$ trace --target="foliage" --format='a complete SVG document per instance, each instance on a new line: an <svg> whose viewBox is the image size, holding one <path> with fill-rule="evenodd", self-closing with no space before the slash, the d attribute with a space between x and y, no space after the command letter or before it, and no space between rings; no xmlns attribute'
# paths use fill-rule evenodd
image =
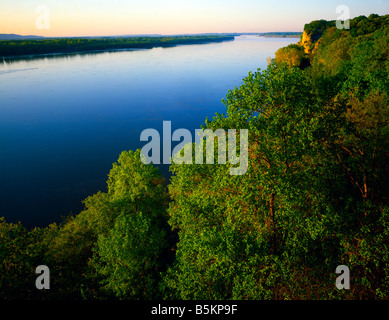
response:
<svg viewBox="0 0 389 320"><path fill-rule="evenodd" d="M275 54L275 62L279 64L285 62L291 67L295 66L303 68L307 66L309 62L308 63L308 58L304 51L304 47L300 45L296 44L291 44L286 47L280 48Z"/></svg>
<svg viewBox="0 0 389 320"><path fill-rule="evenodd" d="M326 29L335 25L335 21L317 20L316 20L304 25L304 31L308 34L312 35L312 39L313 41L317 41L323 34Z"/></svg>
<svg viewBox="0 0 389 320"><path fill-rule="evenodd" d="M155 289L161 272L171 258L166 246L171 243L166 214L167 198L165 182L158 170L151 165L144 165L140 160L140 151L123 152L114 164L107 181L108 193L99 192L85 200L85 210L73 217L69 217L60 225L52 224L45 228L38 228L29 231L20 224L7 224L2 217L0 224L0 258L2 262L0 284L2 295L8 299L30 298L49 299L113 298L138 298L148 299L156 297L158 293ZM42 264L50 268L51 289L41 293L35 287L35 267ZM133 290L123 290L124 285L130 286ZM146 283L149 289L143 290Z"/></svg>
<svg viewBox="0 0 389 320"><path fill-rule="evenodd" d="M114 293L118 298L135 299L150 299L158 297L159 264L159 258L162 250L167 246L166 239L166 232L157 226L149 216L140 212L136 213L132 213L120 215L115 221L115 225L106 236L103 235L99 237L97 245L98 258L94 261L99 272L102 276L103 289Z"/></svg>
<svg viewBox="0 0 389 320"><path fill-rule="evenodd" d="M122 152L117 163L114 164L108 179L108 195L111 207L118 211L118 215L112 220L114 225L106 232L99 232L97 242L90 265L100 279L103 293L108 295L112 294L118 298L137 299L150 299L158 297L158 289L159 273L167 261L164 256L168 245L168 231L166 221L167 196L163 178L158 170L151 165L146 165L141 162L140 151L132 152Z"/></svg>
<svg viewBox="0 0 389 320"><path fill-rule="evenodd" d="M388 218L387 214L388 146L388 83L387 24L367 35L364 30L357 36L326 27L330 24L318 23L319 31L324 34L317 49L311 57L311 67L301 71L293 61L293 51L303 52L296 44L279 51L274 64L245 78L243 85L229 92L225 101L228 112L206 122L206 127L212 129L225 128L249 129L249 170L245 176L229 176L228 165L206 166L171 166L175 174L169 190L174 202L169 206L170 224L179 233L176 261L163 280L168 297L185 299L353 299L388 298ZM334 287L336 265L349 265L352 279L352 291L339 291Z"/></svg>
<svg viewBox="0 0 389 320"><path fill-rule="evenodd" d="M206 124L208 128L248 128L250 133L249 150L250 157L249 172L241 176L230 176L226 166L172 166L175 176L169 189L174 201L169 209L171 226L178 230L180 239L177 248L177 258L175 266L168 272L166 283L173 297L185 299L226 299L299 298L298 291L308 298L318 298L320 293L307 286L308 293L301 289L313 279L313 285L336 267L337 250L330 246L338 241L327 229L334 230L339 222L339 212L329 203L327 171L318 172L317 159L324 153L317 137L331 136L324 124L334 121L334 114L319 122L319 116L322 110L335 107L316 103L315 86L302 70L272 64L266 71L248 75L241 87L229 92L226 99L227 115L219 115ZM319 243L320 235L327 237L326 241ZM328 250L336 251L332 257L327 255ZM298 269L305 271L299 274Z"/></svg>
<svg viewBox="0 0 389 320"><path fill-rule="evenodd" d="M39 260L39 251L34 245L39 237L36 229L30 232L20 223L6 223L5 218L0 218L0 298L8 300L12 299L29 298L33 298L35 290L35 269Z"/></svg>

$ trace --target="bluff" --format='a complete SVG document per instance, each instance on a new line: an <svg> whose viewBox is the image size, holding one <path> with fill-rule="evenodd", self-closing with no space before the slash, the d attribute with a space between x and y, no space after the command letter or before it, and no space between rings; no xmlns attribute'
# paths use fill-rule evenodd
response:
<svg viewBox="0 0 389 320"><path fill-rule="evenodd" d="M309 23L305 24L302 36L297 44L292 44L286 47L279 49L275 54L275 59L277 63L285 62L292 66L296 66L302 69L314 64L321 63L326 65L331 69L336 69L342 64L351 59L353 55L357 55L356 49L363 43L378 41L382 42L386 39L385 35L388 33L389 25L389 15L380 16L376 14L372 14L367 17L362 15L349 20L349 29L337 29L335 20L328 21L324 20L316 20ZM377 45L385 47L385 43ZM386 51L383 49L381 53Z"/></svg>
<svg viewBox="0 0 389 320"><path fill-rule="evenodd" d="M299 45L303 46L305 54L313 54L318 47L319 41L326 29L335 26L335 21L318 20L305 24L302 36L298 44Z"/></svg>

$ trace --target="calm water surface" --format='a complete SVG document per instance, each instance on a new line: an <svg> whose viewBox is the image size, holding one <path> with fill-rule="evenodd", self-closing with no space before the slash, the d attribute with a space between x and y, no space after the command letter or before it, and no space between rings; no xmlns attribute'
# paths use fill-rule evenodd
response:
<svg viewBox="0 0 389 320"><path fill-rule="evenodd" d="M273 57L276 50L291 43L295 43L299 40L251 37L238 37L233 41L199 45L190 45L146 50L48 56L19 60L6 60L0 63L0 216L4 216L7 222L19 221L28 226L44 226L52 222L57 222L70 213L76 214L83 208L81 201L99 190L106 191L107 174L122 150L141 148L146 143L138 140L143 129L154 128L162 132L162 121L172 121L172 131L184 127L192 132L203 124L206 117L212 118L215 112L224 113L225 107L221 102L228 90L240 85L249 71L266 68L266 57ZM166 166L161 168L166 176L168 171Z"/></svg>

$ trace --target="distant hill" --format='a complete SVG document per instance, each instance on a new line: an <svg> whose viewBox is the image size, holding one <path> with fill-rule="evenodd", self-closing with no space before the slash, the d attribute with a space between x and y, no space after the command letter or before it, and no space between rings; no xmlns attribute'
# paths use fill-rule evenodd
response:
<svg viewBox="0 0 389 320"><path fill-rule="evenodd" d="M10 34L0 34L0 40L21 40L30 39L28 40L35 39L42 39L45 37L40 36L30 35L26 35Z"/></svg>

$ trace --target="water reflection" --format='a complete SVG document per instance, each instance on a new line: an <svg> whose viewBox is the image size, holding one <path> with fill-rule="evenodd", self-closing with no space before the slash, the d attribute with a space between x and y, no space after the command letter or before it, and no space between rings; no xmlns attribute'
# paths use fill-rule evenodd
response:
<svg viewBox="0 0 389 320"><path fill-rule="evenodd" d="M91 57L103 54L107 54L125 51L144 51L151 50L151 48L143 48L137 49L129 48L127 49L116 49L108 50L90 51L84 52L62 53L39 54L33 55L16 56L8 57L2 57L2 60L0 60L0 64L2 64L6 66L14 64L23 61L49 60L61 60L65 59L68 60L76 58L86 58Z"/></svg>
<svg viewBox="0 0 389 320"><path fill-rule="evenodd" d="M14 72L26 71L38 69L36 68L24 68L22 69L14 69L10 70L0 71L0 74L2 74Z"/></svg>

